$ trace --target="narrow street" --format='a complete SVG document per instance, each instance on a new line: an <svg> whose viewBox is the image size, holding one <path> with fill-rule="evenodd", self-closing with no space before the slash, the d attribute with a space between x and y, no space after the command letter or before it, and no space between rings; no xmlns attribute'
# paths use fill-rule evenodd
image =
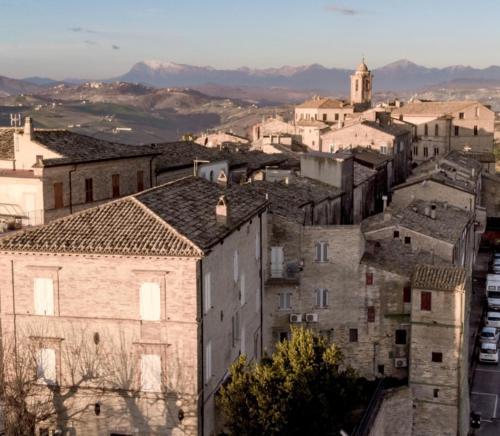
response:
<svg viewBox="0 0 500 436"><path fill-rule="evenodd" d="M471 411L477 412L481 413L481 428L474 434L488 436L496 436L500 435L500 364L488 364L478 363L478 348L473 346L476 342L476 335L481 324L481 318L484 306L485 284L486 276L488 269L489 251L480 251L473 273L473 292L471 304L470 329L471 341L470 345L471 371L472 375L471 396Z"/></svg>

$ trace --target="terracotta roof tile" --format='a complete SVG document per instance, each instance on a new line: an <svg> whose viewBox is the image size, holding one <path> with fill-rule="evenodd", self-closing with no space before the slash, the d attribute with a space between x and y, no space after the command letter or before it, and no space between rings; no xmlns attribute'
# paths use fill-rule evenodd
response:
<svg viewBox="0 0 500 436"><path fill-rule="evenodd" d="M475 104L480 104L476 101L432 101L428 102L412 102L394 110L392 114L397 115L422 116L429 115L436 116L449 115Z"/></svg>
<svg viewBox="0 0 500 436"><path fill-rule="evenodd" d="M460 267L451 266L447 267L424 265L418 265L415 271L412 282L412 286L419 289L440 290L454 291L458 288L463 290L466 278L466 273L464 269Z"/></svg>
<svg viewBox="0 0 500 436"><path fill-rule="evenodd" d="M200 178L189 177L128 197L74 214L54 221L46 225L22 231L0 238L0 250L11 251L80 253L167 256L199 256L261 210L268 206L264 197L249 193L237 185L227 189ZM215 208L219 197L223 194L227 196L230 207L230 220L227 225L217 222Z"/></svg>

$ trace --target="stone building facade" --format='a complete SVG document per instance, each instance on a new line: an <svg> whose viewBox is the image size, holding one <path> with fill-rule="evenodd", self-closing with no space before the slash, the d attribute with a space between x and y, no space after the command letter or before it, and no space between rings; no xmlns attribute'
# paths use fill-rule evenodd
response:
<svg viewBox="0 0 500 436"><path fill-rule="evenodd" d="M470 415L468 373L469 369L468 355L469 335L470 286L465 269L459 267L439 268L421 265L417 267L412 281L411 340L410 384L413 400L413 434L444 435L468 435Z"/></svg>
<svg viewBox="0 0 500 436"><path fill-rule="evenodd" d="M475 152L491 152L493 148L495 114L490 108L476 101L424 102L417 101L393 109L392 117L414 124L416 128L417 140L413 146L412 155L414 162L422 162L434 156L442 155L451 150L467 150Z"/></svg>
<svg viewBox="0 0 500 436"><path fill-rule="evenodd" d="M23 211L24 223L30 225L38 225L80 210L95 206L107 201L147 189L155 185L154 158L158 153L150 149L135 147L108 142L62 130L44 130L34 129L31 119L27 117L25 126L22 132L15 132L12 128L2 136L5 148L10 150L11 159L5 159L5 154L0 158L7 168L0 170L0 203L18 205Z"/></svg>
<svg viewBox="0 0 500 436"><path fill-rule="evenodd" d="M266 199L237 186L225 188L199 178L191 177L71 215L37 228L16 233L0 239L0 285L2 344L6 351L15 338L19 355L26 347L35 357L33 383L41 383L42 395L54 391L56 408L46 421L39 423L40 428L71 430L79 434L159 434L214 435L217 425L214 397L227 375L228 367L242 353L251 360L260 358L262 346L262 268L266 261ZM44 391L44 384L58 388Z"/></svg>

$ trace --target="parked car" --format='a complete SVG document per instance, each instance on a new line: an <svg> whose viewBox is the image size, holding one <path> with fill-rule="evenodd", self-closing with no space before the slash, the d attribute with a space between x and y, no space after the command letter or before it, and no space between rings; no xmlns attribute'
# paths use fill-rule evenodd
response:
<svg viewBox="0 0 500 436"><path fill-rule="evenodd" d="M500 310L500 291L495 291L489 290L489 288L494 286L488 285L487 296L488 308L493 310L498 309Z"/></svg>
<svg viewBox="0 0 500 436"><path fill-rule="evenodd" d="M494 327L483 327L480 334L480 339L481 343L484 342L489 342L497 344L499 340L500 336L500 330L498 330Z"/></svg>
<svg viewBox="0 0 500 436"><path fill-rule="evenodd" d="M500 330L500 312L492 311L491 312L487 312L485 320L485 325L489 327L493 327L499 330Z"/></svg>
<svg viewBox="0 0 500 436"><path fill-rule="evenodd" d="M499 359L499 354L497 345L490 342L484 342L480 344L479 360L480 362L491 363L498 363Z"/></svg>

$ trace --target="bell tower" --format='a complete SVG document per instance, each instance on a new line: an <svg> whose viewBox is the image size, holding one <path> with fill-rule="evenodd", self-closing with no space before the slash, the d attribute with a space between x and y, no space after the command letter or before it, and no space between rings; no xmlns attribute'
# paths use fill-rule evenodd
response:
<svg viewBox="0 0 500 436"><path fill-rule="evenodd" d="M362 63L357 68L355 72L351 77L351 103L354 107L356 111L362 111L371 107L372 93L372 88L373 76L371 72L368 68L363 57Z"/></svg>

